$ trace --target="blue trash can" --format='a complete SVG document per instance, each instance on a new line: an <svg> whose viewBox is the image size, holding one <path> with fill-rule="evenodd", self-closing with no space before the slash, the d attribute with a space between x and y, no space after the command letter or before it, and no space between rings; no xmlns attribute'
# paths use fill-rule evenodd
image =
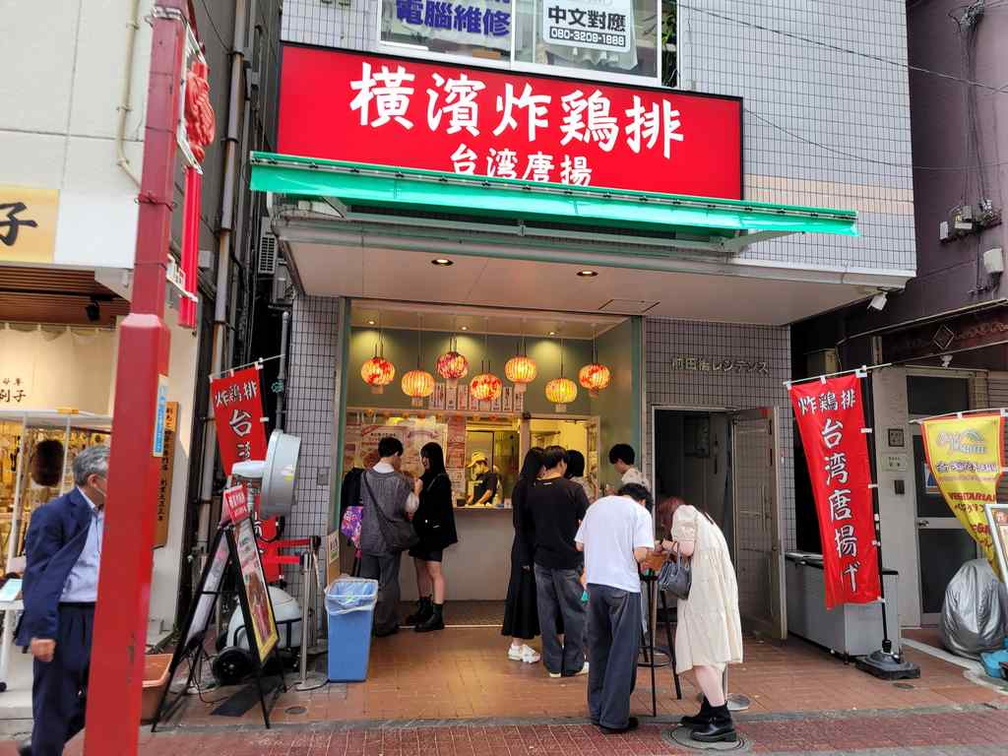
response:
<svg viewBox="0 0 1008 756"><path fill-rule="evenodd" d="M343 577L333 582L326 591L325 601L328 618L328 680L338 682L364 681L367 677L373 613L377 598L378 580Z"/></svg>

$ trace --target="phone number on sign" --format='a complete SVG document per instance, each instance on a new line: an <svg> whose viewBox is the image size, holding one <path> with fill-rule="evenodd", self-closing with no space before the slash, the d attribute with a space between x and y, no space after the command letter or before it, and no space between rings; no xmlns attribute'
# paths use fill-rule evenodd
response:
<svg viewBox="0 0 1008 756"><path fill-rule="evenodd" d="M625 34L601 32L589 30L583 30L555 27L549 27L548 31L550 40L579 42L584 44L601 45L621 49L627 47L627 39Z"/></svg>

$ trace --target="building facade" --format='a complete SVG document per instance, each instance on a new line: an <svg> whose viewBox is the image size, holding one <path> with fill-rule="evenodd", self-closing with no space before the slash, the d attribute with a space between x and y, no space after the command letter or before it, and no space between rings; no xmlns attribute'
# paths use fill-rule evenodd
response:
<svg viewBox="0 0 1008 756"><path fill-rule="evenodd" d="M332 530L340 515L342 473L362 464L369 437L402 423L446 425L431 431L466 458L484 434L521 452L538 439L571 437L565 416L583 424L588 461L600 484L615 482L606 457L610 441L634 444L660 495L702 496L733 535L747 620L777 636L787 631L782 598L783 552L796 546L798 531L791 418L783 383L791 377L791 323L904 286L916 271L905 7L902 2L783 6L772 2L630 3L472 3L367 2L350 6L309 0L291 0L284 7L278 150L253 159L252 186L269 197L273 230L297 286L292 318L288 429L305 443L292 536ZM414 409L399 396L402 356L381 395L364 395L360 360L400 351L403 330L417 340L418 368L434 373L434 358L471 332L486 336L468 347L471 379L481 355L496 354L493 338L513 339L517 355L534 337L539 373L518 407L506 381L501 405L458 406L447 383ZM617 376L599 398L563 411L540 403L547 382L608 333L617 344L607 357ZM651 133L634 131L639 106L655 114ZM737 108L724 120L703 121L702 108ZM597 130L586 135L578 119L591 108ZM491 545L490 525L463 526ZM476 103L481 121L453 120ZM625 155L622 174L606 156ZM456 490L472 484L459 469Z"/></svg>
<svg viewBox="0 0 1008 756"><path fill-rule="evenodd" d="M825 365L891 364L874 375L880 494L887 564L900 572L901 620L905 626L937 623L947 583L963 562L976 557L975 545L927 481L919 428L912 420L944 412L1004 406L1008 395L1008 312L1003 268L1005 240L1002 220L1005 186L1005 137L995 126L1008 107L995 90L1006 64L1006 53L999 41L1008 30L1008 15L989 3L908 3L908 36L914 202L918 273L904 288L874 302L873 307L855 306L803 322L793 329L795 374L815 374ZM802 535L815 531L814 512L799 513Z"/></svg>

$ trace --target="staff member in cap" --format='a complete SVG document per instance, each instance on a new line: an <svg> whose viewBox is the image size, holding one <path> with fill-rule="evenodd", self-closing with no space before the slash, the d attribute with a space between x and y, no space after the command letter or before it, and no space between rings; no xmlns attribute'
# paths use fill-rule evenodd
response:
<svg viewBox="0 0 1008 756"><path fill-rule="evenodd" d="M476 476L473 492L468 498L466 506L482 506L492 503L497 494L499 486L499 475L490 468L486 455L482 452L474 452L467 467L473 470Z"/></svg>
<svg viewBox="0 0 1008 756"><path fill-rule="evenodd" d="M31 744L20 747L20 753L38 756L58 756L63 753L65 743L83 729L95 603L97 592L107 486L109 447L100 445L87 448L78 454L73 463L75 490L42 506L33 514L26 536L27 565L23 578L24 611L16 635L16 644L29 647L34 658L33 713L34 722Z"/></svg>

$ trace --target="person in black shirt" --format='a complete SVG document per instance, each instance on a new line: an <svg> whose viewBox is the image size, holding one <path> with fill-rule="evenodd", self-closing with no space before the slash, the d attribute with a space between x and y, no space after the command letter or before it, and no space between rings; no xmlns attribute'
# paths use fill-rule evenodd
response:
<svg viewBox="0 0 1008 756"><path fill-rule="evenodd" d="M550 446L544 451L544 476L533 484L528 494L527 509L531 514L534 533L534 557L539 621L542 638L543 661L551 678L588 674L588 664L585 658L585 635L586 609L581 599L584 590L581 581L584 555L576 548L575 537L589 505L582 486L564 478L566 467L566 450L559 446ZM564 641L561 645L556 628L561 617L564 629Z"/></svg>
<svg viewBox="0 0 1008 756"><path fill-rule="evenodd" d="M419 600L418 612L406 618L407 624L412 624L417 632L427 632L444 629L443 613L446 591L444 574L442 570L443 550L458 541L454 517L451 481L446 472L442 447L433 441L421 447L420 456L425 471L418 481L416 490L419 498L419 506L413 517L413 526L419 538L419 543L408 551L415 561Z"/></svg>
<svg viewBox="0 0 1008 756"><path fill-rule="evenodd" d="M468 498L467 506L481 506L492 504L496 496L499 485L499 475L490 468L487 458L482 452L474 452L468 467L474 470L476 477L473 494Z"/></svg>

